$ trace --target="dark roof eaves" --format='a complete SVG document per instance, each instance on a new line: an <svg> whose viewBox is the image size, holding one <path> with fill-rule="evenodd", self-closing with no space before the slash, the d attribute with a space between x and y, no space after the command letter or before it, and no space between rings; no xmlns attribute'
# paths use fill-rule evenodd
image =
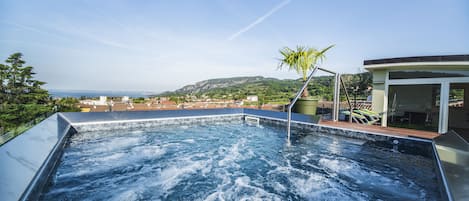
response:
<svg viewBox="0 0 469 201"><path fill-rule="evenodd" d="M402 63L407 63L428 62L454 62L469 61L469 55L467 54L465 55L451 55L429 56L421 56L407 57L389 58L379 59L369 60L365 60L364 63L365 67L367 65L387 64Z"/></svg>

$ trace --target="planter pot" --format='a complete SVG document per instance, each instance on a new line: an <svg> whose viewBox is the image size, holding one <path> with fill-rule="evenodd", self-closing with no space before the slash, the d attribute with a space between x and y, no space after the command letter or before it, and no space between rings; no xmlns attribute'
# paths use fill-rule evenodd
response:
<svg viewBox="0 0 469 201"><path fill-rule="evenodd" d="M301 98L297 100L292 109L293 112L298 113L310 115L316 115L316 111L318 103L318 99L306 98Z"/></svg>

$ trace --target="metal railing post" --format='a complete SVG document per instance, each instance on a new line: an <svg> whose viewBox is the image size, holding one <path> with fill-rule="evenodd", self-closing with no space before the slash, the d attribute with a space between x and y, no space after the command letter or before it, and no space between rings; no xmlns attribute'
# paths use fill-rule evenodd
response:
<svg viewBox="0 0 469 201"><path fill-rule="evenodd" d="M334 122L337 122L339 117L340 103L340 75L339 73L335 73L334 91L333 101L333 105L332 118Z"/></svg>
<svg viewBox="0 0 469 201"><path fill-rule="evenodd" d="M291 124L291 111L293 106L299 98L308 85L308 83L312 80L313 76L318 69L317 65L316 67L314 67L310 75L306 81L305 82L302 88L298 91L296 96L295 97L290 103L288 107L287 124L287 138L288 142L290 142Z"/></svg>
<svg viewBox="0 0 469 201"><path fill-rule="evenodd" d="M342 79L340 78L342 77L339 77L341 84L344 89L344 90L346 97L349 107L350 111L349 123L352 123L352 116L353 108L351 104L347 89Z"/></svg>
<svg viewBox="0 0 469 201"><path fill-rule="evenodd" d="M308 85L316 71L319 70L329 73L334 74L335 78L334 88L333 109L332 115L333 121L338 121L339 117L340 105L340 91L341 85L344 89L348 104L350 108L350 116L352 117L352 108L347 90L343 81L341 78L341 74L322 68L320 68L316 66L317 67L314 67L311 73L301 89L298 91L295 97L290 103L288 107L287 124L287 137L288 143L290 142L291 128L291 111L293 106L299 98L304 90ZM349 118L350 123L352 119L352 118Z"/></svg>

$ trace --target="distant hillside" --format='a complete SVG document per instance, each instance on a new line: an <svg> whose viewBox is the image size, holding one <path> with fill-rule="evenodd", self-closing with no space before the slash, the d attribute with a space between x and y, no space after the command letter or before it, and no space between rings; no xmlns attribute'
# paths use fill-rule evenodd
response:
<svg viewBox="0 0 469 201"><path fill-rule="evenodd" d="M302 81L286 79L282 80L274 78L265 78L261 76L256 76L252 77L240 77L213 79L201 81L194 84L185 86L175 91L158 94L158 96L183 96L187 95L200 96L206 96L212 98L221 98L244 99L248 95L258 95L261 102L287 102L299 90L302 85ZM312 96L316 96L328 100L332 99L333 81L333 76L321 76L319 77L315 77L308 88ZM363 90L371 85L371 73L360 73L362 74L343 75L344 82L349 86L358 86Z"/></svg>
<svg viewBox="0 0 469 201"><path fill-rule="evenodd" d="M208 91L219 88L225 88L233 86L249 84L250 83L254 83L271 80L272 81L278 81L278 79L272 78L265 78L261 76L255 76L253 77L239 77L227 78L211 79L198 82L192 85L187 85L175 91L174 92L174 93L183 94L192 94L208 92Z"/></svg>

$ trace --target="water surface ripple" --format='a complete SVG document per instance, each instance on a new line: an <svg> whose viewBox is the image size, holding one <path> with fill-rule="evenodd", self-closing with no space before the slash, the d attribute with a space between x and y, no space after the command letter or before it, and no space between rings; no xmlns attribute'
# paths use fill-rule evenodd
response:
<svg viewBox="0 0 469 201"><path fill-rule="evenodd" d="M210 125L171 126L140 130L88 132L73 135L69 146L65 149L59 166L52 179L50 186L41 196L41 200L439 200L439 195L432 160L422 156L399 153L389 149L371 146L365 141L335 136L319 134L311 134L294 137L290 147L285 144L285 131L277 128L248 125L241 123L217 123Z"/></svg>

